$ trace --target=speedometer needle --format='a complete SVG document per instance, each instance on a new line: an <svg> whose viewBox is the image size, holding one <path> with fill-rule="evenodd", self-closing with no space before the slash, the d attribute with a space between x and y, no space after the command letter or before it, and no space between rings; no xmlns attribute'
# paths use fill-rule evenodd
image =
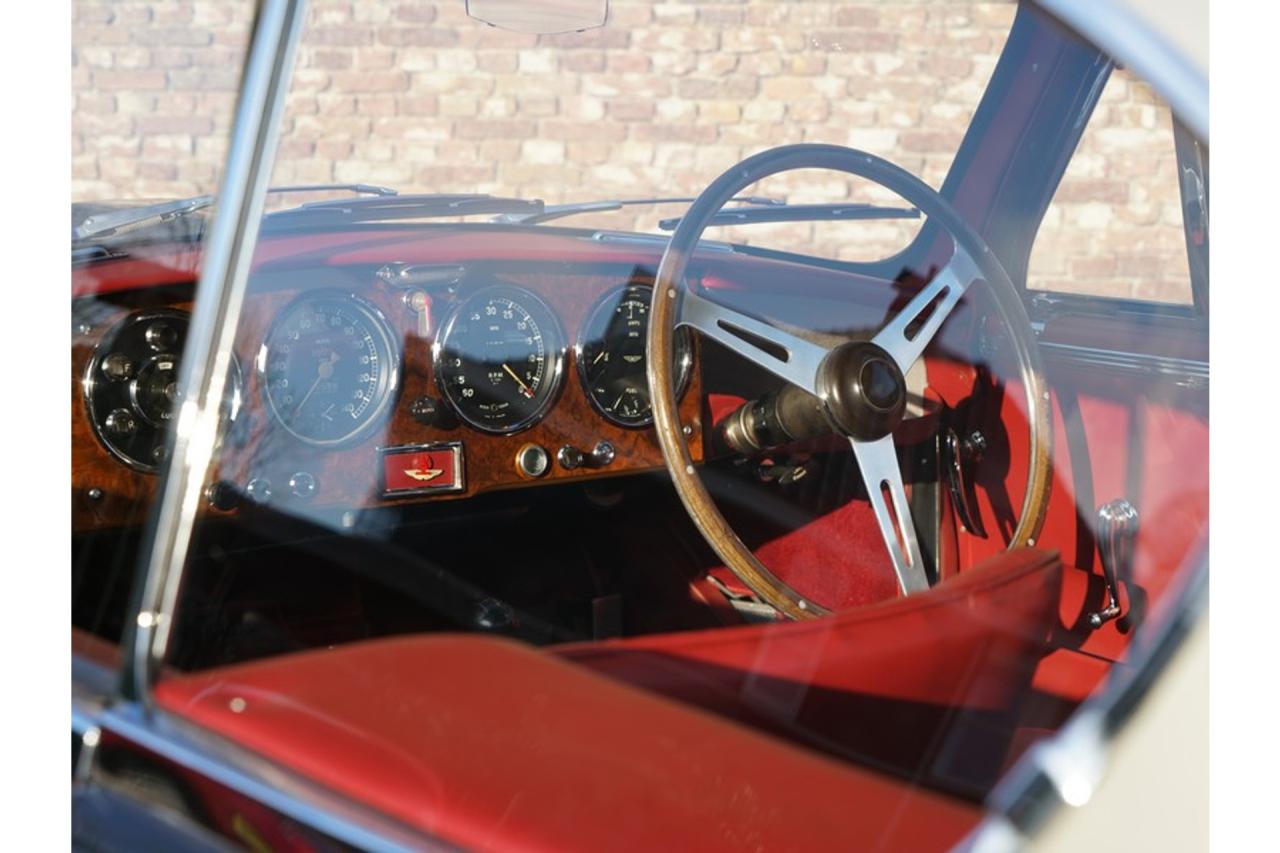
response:
<svg viewBox="0 0 1280 853"><path fill-rule="evenodd" d="M526 397L531 398L534 396L532 389L524 382L508 364L503 363L502 367L516 382L520 387L522 392Z"/></svg>
<svg viewBox="0 0 1280 853"><path fill-rule="evenodd" d="M294 410L294 417L298 414L317 388L321 381L332 377L333 373L333 366L339 359L337 352L331 352L327 360L319 362L318 367L317 376Z"/></svg>

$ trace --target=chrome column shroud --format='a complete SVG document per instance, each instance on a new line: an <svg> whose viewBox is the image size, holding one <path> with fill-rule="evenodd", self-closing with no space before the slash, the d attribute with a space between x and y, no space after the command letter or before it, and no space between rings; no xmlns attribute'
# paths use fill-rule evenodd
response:
<svg viewBox="0 0 1280 853"><path fill-rule="evenodd" d="M261 223L268 180L275 159L281 114L289 87L300 30L305 17L306 0L260 0L255 18L216 212L204 248L203 265L191 317L179 380L181 403L168 464L159 480L154 512L140 555L143 571L137 592L138 612L128 631L122 689L125 695L150 708L153 671L165 655L176 600L220 425L219 409L232 360L232 348Z"/></svg>

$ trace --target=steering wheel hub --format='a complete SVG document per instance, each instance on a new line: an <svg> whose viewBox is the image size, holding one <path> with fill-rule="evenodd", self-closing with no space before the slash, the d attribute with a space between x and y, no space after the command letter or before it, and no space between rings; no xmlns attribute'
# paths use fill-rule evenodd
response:
<svg viewBox="0 0 1280 853"><path fill-rule="evenodd" d="M828 415L836 426L849 437L864 441L873 441L890 434L903 419L906 402L906 382L901 370L889 354L881 347L871 342L850 342L835 347L822 362L818 377L818 390Z"/></svg>

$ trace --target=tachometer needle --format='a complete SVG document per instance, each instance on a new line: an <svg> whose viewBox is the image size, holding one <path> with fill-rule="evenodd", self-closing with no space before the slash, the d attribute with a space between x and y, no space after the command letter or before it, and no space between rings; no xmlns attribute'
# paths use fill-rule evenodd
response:
<svg viewBox="0 0 1280 853"><path fill-rule="evenodd" d="M531 398L534 396L532 389L523 381L510 366L503 362L502 367L517 383L520 387L522 392L526 397Z"/></svg>

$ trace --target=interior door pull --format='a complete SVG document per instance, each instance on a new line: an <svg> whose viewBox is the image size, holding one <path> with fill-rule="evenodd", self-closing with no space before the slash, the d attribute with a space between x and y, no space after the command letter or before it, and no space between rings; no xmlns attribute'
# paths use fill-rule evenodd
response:
<svg viewBox="0 0 1280 853"><path fill-rule="evenodd" d="M1096 538L1103 566L1107 589L1107 607L1088 615L1089 624L1095 629L1121 615L1118 583L1123 580L1127 583L1131 576L1134 539L1138 530L1139 518L1136 508L1126 499L1116 499L1100 507L1097 516Z"/></svg>

